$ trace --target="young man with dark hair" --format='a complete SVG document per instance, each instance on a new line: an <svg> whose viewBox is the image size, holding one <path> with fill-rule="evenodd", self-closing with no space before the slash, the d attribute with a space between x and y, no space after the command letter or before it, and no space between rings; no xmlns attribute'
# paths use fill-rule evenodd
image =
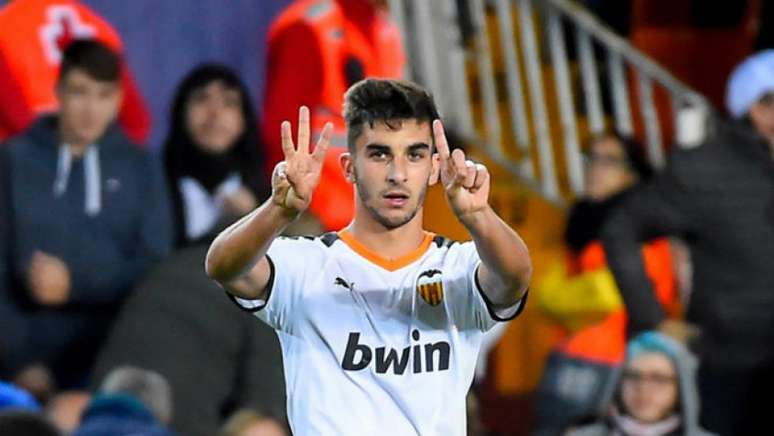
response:
<svg viewBox="0 0 774 436"><path fill-rule="evenodd" d="M274 169L272 198L218 236L207 255L207 274L221 284L237 303L277 330L283 352L288 394L288 415L295 434L378 435L438 434L459 435L465 434L465 403L483 333L498 322L514 318L523 307L531 272L530 255L520 237L497 216L488 203L490 177L485 166L468 161L460 149L451 154L431 96L419 86L400 81L368 79L355 84L346 92L344 113L349 133L349 152L341 156L342 171L356 189L355 219L344 230L314 238L284 238L278 236L310 203L330 139L331 125L326 125L314 150L310 150L309 110L300 108L297 142L292 141L290 122L282 123L281 134L285 160ZM428 186L441 181L453 212L469 231L474 241L459 244L423 230L423 199Z"/></svg>
<svg viewBox="0 0 774 436"><path fill-rule="evenodd" d="M109 49L92 39L72 42L65 51L56 91L60 108L58 113L41 117L23 134L10 140L0 152L0 332L0 369L6 377L11 377L38 363L55 370L56 379L65 386L83 383L97 345L119 303L149 266L168 252L171 242L171 221L164 179L156 162L127 139L114 121L123 95L119 83L122 60Z"/></svg>
<svg viewBox="0 0 774 436"><path fill-rule="evenodd" d="M80 0L0 1L0 46L4 47L0 53L0 143L29 129L37 116L58 109L58 101L55 90L64 51L71 42L83 38L93 39L118 52L124 49L121 37L113 26ZM132 140L141 144L148 136L151 125L150 114L128 65L122 65L121 84L124 96L117 121Z"/></svg>

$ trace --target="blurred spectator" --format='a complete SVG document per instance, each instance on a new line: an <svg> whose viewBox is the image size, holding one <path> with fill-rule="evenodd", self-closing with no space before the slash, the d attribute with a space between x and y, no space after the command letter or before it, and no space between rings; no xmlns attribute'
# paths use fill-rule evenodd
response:
<svg viewBox="0 0 774 436"><path fill-rule="evenodd" d="M351 222L354 209L354 194L352 185L345 179L339 163L339 155L346 151L346 133L342 112L344 93L349 86L366 77L396 78L401 77L405 61L399 30L389 18L385 0L296 0L274 22L269 32L266 89L263 106L262 138L267 148L269 172L282 158L279 130L282 120L296 120L298 107L305 105L310 108L313 138L317 136L326 122L334 123L334 137L324 164L322 179L326 182L320 184L314 194L310 209L326 230L338 230Z"/></svg>
<svg viewBox="0 0 774 436"><path fill-rule="evenodd" d="M22 409L34 411L40 411L40 406L33 396L26 391L10 384L0 381L0 410L7 409Z"/></svg>
<svg viewBox="0 0 774 436"><path fill-rule="evenodd" d="M185 77L177 91L172 108L171 127L165 145L165 165L172 195L177 227L177 242L192 242L222 228L223 221L233 222L235 217L240 217L251 211L270 194L269 178L258 142L254 111L246 88L234 72L222 65L205 64L196 68Z"/></svg>
<svg viewBox="0 0 774 436"><path fill-rule="evenodd" d="M278 340L271 328L256 322L251 315L235 309L218 286L207 277L202 266L209 245L208 241L178 250L149 275L125 304L99 357L95 373L96 379L118 365L129 364L158 371L170 382L175 399L176 411L171 428L188 436L209 436L216 434L224 417L240 407L252 407L268 411L277 416L285 416L285 397L281 355Z"/></svg>
<svg viewBox="0 0 774 436"><path fill-rule="evenodd" d="M263 414L247 409L243 409L233 414L225 423L220 433L220 436L289 436L289 431L284 423L275 417Z"/></svg>
<svg viewBox="0 0 774 436"><path fill-rule="evenodd" d="M74 432L72 436L130 436L134 435L153 436L170 436L174 434L164 428L171 421L173 410L171 386L162 376L154 372L126 366L117 368L109 373L104 381L100 390L94 397L84 413L80 427Z"/></svg>
<svg viewBox="0 0 774 436"><path fill-rule="evenodd" d="M633 140L614 135L604 135L593 139L588 150L584 196L570 210L565 239L567 253L565 261L554 266L537 287L541 309L566 329L567 336L551 355L538 390L536 434L545 435L559 434L569 424L582 417L600 412L605 391L610 388L615 373L624 360L627 316L618 290L608 268L600 239L600 231L603 223L618 204L631 194L634 187L651 176L651 170L644 155L644 148ZM642 248L645 254L648 278L654 285L659 303L667 308L674 308L677 298L669 243L662 239L647 242Z"/></svg>
<svg viewBox="0 0 774 436"><path fill-rule="evenodd" d="M699 386L702 402L702 423L708 430L725 435L755 434L762 428L768 428L768 400L774 388L774 303L772 260L774 256L774 51L770 50L752 56L735 69L728 84L727 103L735 122L717 125L715 134L700 147L675 151L665 171L645 188L626 199L605 225L603 236L609 261L627 306L632 331L664 327L688 339L700 357ZM663 323L664 315L648 281L639 248L642 240L665 234L682 235L689 245L693 266L693 291L687 309L687 320L700 328L698 336L687 334L693 329L669 327Z"/></svg>
<svg viewBox="0 0 774 436"><path fill-rule="evenodd" d="M475 392L471 390L466 397L466 414L467 436L485 436L487 433L481 418L481 404Z"/></svg>
<svg viewBox="0 0 774 436"><path fill-rule="evenodd" d="M0 412L0 435L17 436L61 436L61 433L49 422L45 418L39 414L26 411L12 410Z"/></svg>
<svg viewBox="0 0 774 436"><path fill-rule="evenodd" d="M45 387L46 370L53 370L56 381L63 387L84 385L92 359L117 306L149 266L167 254L170 246L171 222L164 179L160 168L149 155L132 145L113 121L121 100L119 58L114 52L92 40L79 40L69 45L64 54L57 92L61 108L57 114L43 116L25 133L11 140L0 152L0 326L0 365L7 375L17 375L34 385ZM25 368L34 369L34 378Z"/></svg>
<svg viewBox="0 0 774 436"><path fill-rule="evenodd" d="M122 51L121 39L112 26L77 0L25 0L11 2L0 9L0 142L27 129L38 115L56 110L59 102L54 91L63 51L75 39L95 39L118 52ZM122 64L120 73L124 97L119 115L119 122L132 140L140 144L146 140L150 129L150 115L127 67Z"/></svg>
<svg viewBox="0 0 774 436"><path fill-rule="evenodd" d="M567 436L602 436L625 435L675 436L707 436L711 434L699 428L698 417L699 409L698 396L695 384L696 360L681 344L660 333L654 332L647 332L639 335L628 344L626 351L626 362L617 385L609 394L607 413L600 421L568 431Z"/></svg>
<svg viewBox="0 0 774 436"><path fill-rule="evenodd" d="M45 416L59 428L59 430L67 434L71 434L80 424L83 413L91 401L92 395L86 391L66 391L58 393L48 401L45 406Z"/></svg>

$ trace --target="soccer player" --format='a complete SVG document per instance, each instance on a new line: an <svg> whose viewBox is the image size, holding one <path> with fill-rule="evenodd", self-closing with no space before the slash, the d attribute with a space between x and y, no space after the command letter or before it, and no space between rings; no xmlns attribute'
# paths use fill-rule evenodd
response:
<svg viewBox="0 0 774 436"><path fill-rule="evenodd" d="M343 173L356 186L356 217L344 230L314 238L280 238L283 229L308 207L330 139L331 126L325 126L314 149L310 150L309 110L300 108L297 141L293 142L290 122L281 123L281 137L285 160L274 169L272 198L223 232L214 240L205 262L208 275L222 285L240 307L250 311L277 331L283 352L288 396L288 414L294 435L464 435L466 426L465 403L483 333L496 323L514 318L522 310L532 270L528 251L522 240L489 206L490 175L484 166L467 160L460 149L451 153L431 95L417 85L403 81L368 79L354 84L346 93L344 110L349 151L340 157ZM427 187L441 181L451 208L474 240L459 244L423 230L423 202Z"/></svg>

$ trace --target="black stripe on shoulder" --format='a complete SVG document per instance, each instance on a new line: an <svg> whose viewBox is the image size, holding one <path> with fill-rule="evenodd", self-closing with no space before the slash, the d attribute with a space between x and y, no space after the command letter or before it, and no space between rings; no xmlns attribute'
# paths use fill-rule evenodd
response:
<svg viewBox="0 0 774 436"><path fill-rule="evenodd" d="M334 242L339 239L339 237L337 233L333 232L329 232L320 236L319 238L327 247L331 247Z"/></svg>
<svg viewBox="0 0 774 436"><path fill-rule="evenodd" d="M279 236L284 239L295 240L304 239L308 240L312 240L316 239L316 236L306 235L281 235L283 236Z"/></svg>
<svg viewBox="0 0 774 436"><path fill-rule="evenodd" d="M458 243L458 241L452 240L442 236L438 235L436 235L433 239L433 243L435 243L436 244L438 248L449 247L453 246L454 244Z"/></svg>

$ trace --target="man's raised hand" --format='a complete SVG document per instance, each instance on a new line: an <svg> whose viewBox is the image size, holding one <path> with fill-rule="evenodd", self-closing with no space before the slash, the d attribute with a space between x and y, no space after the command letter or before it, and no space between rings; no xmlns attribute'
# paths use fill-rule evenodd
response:
<svg viewBox="0 0 774 436"><path fill-rule="evenodd" d="M432 125L435 143L440 162L440 180L443 186L450 205L457 218L464 222L476 214L488 208L488 198L490 186L490 176L486 167L482 164L467 160L463 151L458 149L450 153L443 126L440 120L435 120Z"/></svg>
<svg viewBox="0 0 774 436"><path fill-rule="evenodd" d="M311 137L309 109L303 105L299 110L298 133L296 145L293 142L291 125L290 121L284 121L281 126L282 149L285 159L275 167L272 177L273 199L274 203L293 213L303 212L310 204L313 192L319 183L325 155L330 143L332 127L331 123L326 123L321 133L314 150L310 152L310 141Z"/></svg>

